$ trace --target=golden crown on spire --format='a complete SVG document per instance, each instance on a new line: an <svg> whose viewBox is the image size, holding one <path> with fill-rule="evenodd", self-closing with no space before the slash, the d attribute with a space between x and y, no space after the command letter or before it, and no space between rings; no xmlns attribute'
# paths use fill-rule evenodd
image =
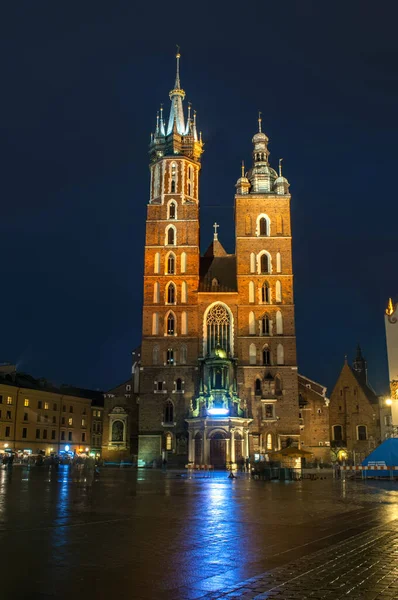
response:
<svg viewBox="0 0 398 600"><path fill-rule="evenodd" d="M393 306L392 298L389 298L388 304L385 312L387 316L391 316L394 313L395 309L394 304Z"/></svg>

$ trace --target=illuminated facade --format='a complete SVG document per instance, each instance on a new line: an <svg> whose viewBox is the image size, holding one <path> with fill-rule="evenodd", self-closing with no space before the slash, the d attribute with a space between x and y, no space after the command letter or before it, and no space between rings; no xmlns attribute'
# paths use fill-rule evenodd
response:
<svg viewBox="0 0 398 600"><path fill-rule="evenodd" d="M196 116L189 107L186 121L183 108L185 94L180 83L178 54L175 86L170 93L171 107L167 124L160 110L150 146L150 195L147 211L145 253L143 324L139 395L139 458L147 463L167 453L168 461L177 464L195 463L218 466L233 465L247 457L272 451L288 445L299 445L299 420L292 268L289 183L282 175L279 164L279 176L269 163L268 137L261 130L261 117L253 141L253 166L237 180L235 200L235 254L228 254L218 239L218 224L214 225L213 240L204 255L200 255L199 179L203 143L197 131Z"/></svg>
<svg viewBox="0 0 398 600"><path fill-rule="evenodd" d="M396 434L398 426L398 303L393 303L392 299L390 299L385 314L385 320L386 336L388 360L390 387L390 400L389 405L391 412L391 417L392 419L391 426Z"/></svg>

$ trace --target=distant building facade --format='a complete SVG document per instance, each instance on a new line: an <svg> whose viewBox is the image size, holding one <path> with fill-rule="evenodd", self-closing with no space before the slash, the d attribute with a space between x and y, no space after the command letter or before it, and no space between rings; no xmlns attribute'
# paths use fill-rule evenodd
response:
<svg viewBox="0 0 398 600"><path fill-rule="evenodd" d="M18 373L12 365L3 365L0 369L0 449L25 450L34 454L42 451L46 454L55 453L68 449L74 452L83 452L91 450L91 402L102 399L102 394L98 392L66 386L59 388L53 387L44 380L38 380L26 374Z"/></svg>
<svg viewBox="0 0 398 600"><path fill-rule="evenodd" d="M331 446L335 456L340 459L350 459L358 463L368 455L381 441L381 431L379 399L369 383L367 377L367 363L362 354L360 347L358 346L356 357L351 367L346 360L330 397L329 413Z"/></svg>
<svg viewBox="0 0 398 600"><path fill-rule="evenodd" d="M390 400L389 405L391 412L391 433L394 432L395 436L398 432L398 303L393 303L392 299L390 298L385 314L385 321L386 337L388 361L390 388Z"/></svg>
<svg viewBox="0 0 398 600"><path fill-rule="evenodd" d="M301 446L305 450L313 453L314 458L326 462L330 462L330 439L329 416L329 400L326 396L326 387L299 374L298 379L300 431Z"/></svg>

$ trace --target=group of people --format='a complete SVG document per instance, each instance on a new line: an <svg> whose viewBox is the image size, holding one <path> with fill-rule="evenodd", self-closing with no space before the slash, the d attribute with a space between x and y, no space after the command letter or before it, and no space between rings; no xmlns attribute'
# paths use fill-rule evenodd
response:
<svg viewBox="0 0 398 600"><path fill-rule="evenodd" d="M240 472L244 473L245 472L250 472L250 459L249 457L245 458L243 456L239 459L238 463Z"/></svg>

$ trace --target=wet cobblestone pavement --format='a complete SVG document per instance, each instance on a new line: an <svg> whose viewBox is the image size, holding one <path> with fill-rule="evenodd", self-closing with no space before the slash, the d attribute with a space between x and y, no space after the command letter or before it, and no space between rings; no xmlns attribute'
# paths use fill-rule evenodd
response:
<svg viewBox="0 0 398 600"><path fill-rule="evenodd" d="M230 481L223 472L210 479L189 479L173 472L118 470L102 471L99 480L87 480L66 468L55 472L33 467L30 471L15 466L12 473L0 471L0 544L2 559L1 600L23 600L130 598L136 599L257 598L299 599L312 598L385 599L398 598L398 482L347 482L323 480L288 483L251 481L246 475Z"/></svg>

